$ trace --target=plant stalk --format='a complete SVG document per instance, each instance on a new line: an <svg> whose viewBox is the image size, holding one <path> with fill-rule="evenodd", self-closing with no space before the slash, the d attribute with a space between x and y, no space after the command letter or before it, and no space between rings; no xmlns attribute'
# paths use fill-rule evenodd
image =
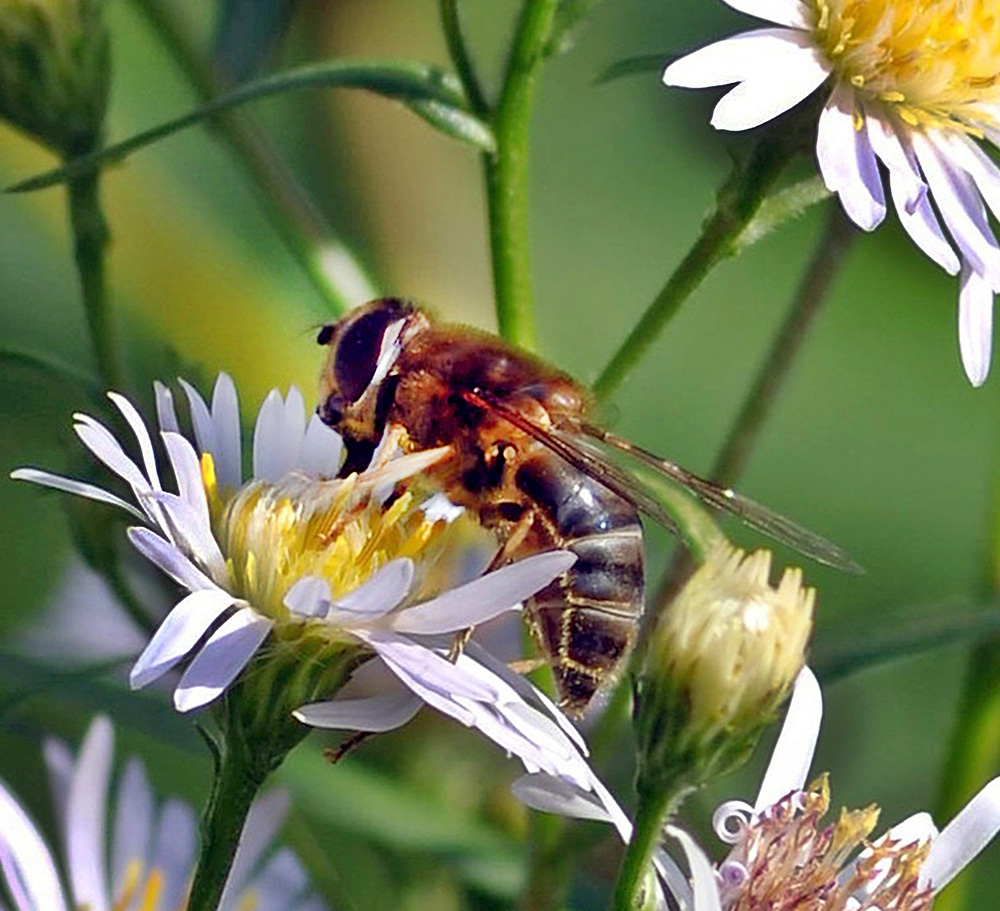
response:
<svg viewBox="0 0 1000 911"><path fill-rule="evenodd" d="M766 138L758 144L746 165L736 171L719 192L715 210L705 224L700 236L600 374L592 388L599 399L605 399L618 388L681 306L717 263L732 254L743 231L756 213L783 168L795 151L794 145L775 138Z"/></svg>
<svg viewBox="0 0 1000 911"><path fill-rule="evenodd" d="M469 53L463 30L459 0L440 0L439 7L443 30L449 54L463 88L470 108L477 116L488 118L490 112L489 105Z"/></svg>
<svg viewBox="0 0 1000 911"><path fill-rule="evenodd" d="M669 818L675 802L675 790L670 787L646 792L640 796L640 802L632 835L621 863L610 907L613 911L635 911L648 905L648 896L644 896L644 888L650 881L649 877L654 853L662 837L662 830Z"/></svg>
<svg viewBox="0 0 1000 911"><path fill-rule="evenodd" d="M559 2L555 0L525 0L511 48L502 89L493 120L497 150L484 156L490 240L498 330L502 337L528 350L536 347L536 334L530 266L529 209L529 131L538 74Z"/></svg>

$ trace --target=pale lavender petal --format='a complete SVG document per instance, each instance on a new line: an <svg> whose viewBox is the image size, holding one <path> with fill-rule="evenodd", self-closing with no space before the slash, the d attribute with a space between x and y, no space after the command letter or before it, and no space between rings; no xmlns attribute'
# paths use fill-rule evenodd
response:
<svg viewBox="0 0 1000 911"><path fill-rule="evenodd" d="M679 842L685 854L691 874L693 896L692 911L721 911L722 907L716 883L715 872L710 860L694 839L681 828L671 825L665 826L665 832Z"/></svg>
<svg viewBox="0 0 1000 911"><path fill-rule="evenodd" d="M66 819L66 852L69 877L76 907L87 907L93 911L109 911L110 906L105 855L105 825L108 812L108 788L113 754L114 734L110 721L105 716L97 716L91 724L81 747L70 785Z"/></svg>
<svg viewBox="0 0 1000 911"><path fill-rule="evenodd" d="M542 772L536 772L522 776L512 784L511 791L516 798L530 808L543 812L553 813L571 818L607 822L612 822L609 812L596 795L562 778Z"/></svg>
<svg viewBox="0 0 1000 911"><path fill-rule="evenodd" d="M310 893L298 902L292 911L330 911L329 907L322 897L316 893Z"/></svg>
<svg viewBox="0 0 1000 911"><path fill-rule="evenodd" d="M138 412L129 400L116 392L109 392L108 397L119 410L132 430L139 445L146 475L153 489L158 490L162 489L159 478L152 442L145 424Z"/></svg>
<svg viewBox="0 0 1000 911"><path fill-rule="evenodd" d="M183 379L179 379L188 401L197 444L201 452L208 452L215 456L217 449L214 424L208 407L201 395L194 387Z"/></svg>
<svg viewBox="0 0 1000 911"><path fill-rule="evenodd" d="M780 28L765 28L744 32L713 43L681 58L667 66L663 75L663 83L671 87L701 88L731 84L753 78L761 72L761 67L769 60L773 63L777 55L788 56L790 50L795 53L804 47L801 32Z"/></svg>
<svg viewBox="0 0 1000 911"><path fill-rule="evenodd" d="M129 866L138 862L145 870L151 846L154 812L154 798L143 763L133 757L127 763L118 788L112 840L112 895L117 897L123 895Z"/></svg>
<svg viewBox="0 0 1000 911"><path fill-rule="evenodd" d="M52 854L34 824L4 785L0 781L0 865L13 897L18 911L66 911L66 904Z"/></svg>
<svg viewBox="0 0 1000 911"><path fill-rule="evenodd" d="M854 94L848 86L837 83L820 116L817 137L817 155L821 173L828 188L839 195L843 207L853 222L866 231L871 231L880 224L886 213L884 193L874 153L869 142L867 132L856 128Z"/></svg>
<svg viewBox="0 0 1000 911"><path fill-rule="evenodd" d="M955 242L974 270L995 289L1000 288L1000 249L989 227L986 211L975 185L965 172L949 165L923 133L914 132L912 139L917 156L935 202Z"/></svg>
<svg viewBox="0 0 1000 911"><path fill-rule="evenodd" d="M160 525L178 547L189 555L214 578L221 581L228 579L226 563L211 528L207 515L179 496L164 492L154 492L140 497L140 502L152 508L156 507L160 513Z"/></svg>
<svg viewBox="0 0 1000 911"><path fill-rule="evenodd" d="M927 196L928 189L920 173L914 153L901 140L892 123L882 119L868 107L864 107L864 125L870 145L876 156L884 163L893 179L893 194L898 203L908 212L913 212L918 203Z"/></svg>
<svg viewBox="0 0 1000 911"><path fill-rule="evenodd" d="M930 853L920 869L920 886L931 886L936 893L950 882L994 837L1000 829L1000 778L995 778L984 787L958 814L932 842Z"/></svg>
<svg viewBox="0 0 1000 911"><path fill-rule="evenodd" d="M78 436L87 448L108 468L128 483L137 496L148 492L152 489L147 479L137 465L125 452L111 433L104 425L87 415L80 413L74 415L75 424L74 429Z"/></svg>
<svg viewBox="0 0 1000 911"><path fill-rule="evenodd" d="M401 558L392 561L382 567L364 583L335 601L326 616L329 622L347 625L360 622L369 622L380 617L400 604L410 592L415 574L414 563L408 558Z"/></svg>
<svg viewBox="0 0 1000 911"><path fill-rule="evenodd" d="M723 0L732 8L752 16L796 29L812 29L811 17L800 0Z"/></svg>
<svg viewBox="0 0 1000 911"><path fill-rule="evenodd" d="M215 449L213 453L218 481L221 488L237 489L242 482L241 425L238 398L235 386L230 376L223 372L218 375L213 392L211 415L214 428Z"/></svg>
<svg viewBox="0 0 1000 911"><path fill-rule="evenodd" d="M192 809L180 800L169 800L164 803L157 823L153 854L153 865L163 876L163 886L158 907L162 909L179 909L184 907L197 849L197 823Z"/></svg>
<svg viewBox="0 0 1000 911"><path fill-rule="evenodd" d="M287 909L294 908L299 898L303 896L309 884L306 871L294 853L289 848L282 848L271 857L261 871L243 891L240 906L264 909ZM219 911L227 911L223 905Z"/></svg>
<svg viewBox="0 0 1000 911"><path fill-rule="evenodd" d="M512 609L569 570L576 561L576 556L568 551L553 551L529 557L494 571L480 578L448 591L429 601L404 610L388 619L389 625L396 631L428 635L458 631L481 624L506 611Z"/></svg>
<svg viewBox="0 0 1000 911"><path fill-rule="evenodd" d="M158 422L161 432L179 432L179 423L177 417L172 393L166 385L157 380L154 384L154 396Z"/></svg>
<svg viewBox="0 0 1000 911"><path fill-rule="evenodd" d="M80 496L120 508L128 512L141 521L146 521L148 517L133 506L115 495L88 483L31 468L21 468L11 472L10 477L15 480L23 480L42 486Z"/></svg>
<svg viewBox="0 0 1000 911"><path fill-rule="evenodd" d="M244 608L225 621L200 650L184 673L174 695L174 704L178 711L185 712L201 707L217 698L247 665L270 632L272 625L271 621L258 615L248 608Z"/></svg>
<svg viewBox="0 0 1000 911"><path fill-rule="evenodd" d="M288 793L278 790L272 790L259 797L252 805L239 842L233 864L219 904L219 911L225 911L238 905L241 893L253 872L276 837L283 824L290 805ZM274 905L266 904L259 906L265 909L282 907L282 902Z"/></svg>
<svg viewBox="0 0 1000 911"><path fill-rule="evenodd" d="M283 600L284 605L292 612L306 618L316 618L324 616L330 607L330 591L329 584L324 578L313 576L305 576L300 578L288 589Z"/></svg>
<svg viewBox="0 0 1000 911"><path fill-rule="evenodd" d="M207 589L190 593L174 607L161 624L131 670L129 680L133 689L145 686L173 667L191 651L221 614L234 603L234 597L219 589Z"/></svg>
<svg viewBox="0 0 1000 911"><path fill-rule="evenodd" d="M131 543L142 555L181 585L192 591L207 590L219 590L217 584L195 566L178 548L151 530L143 527L130 527L126 532Z"/></svg>
<svg viewBox="0 0 1000 911"><path fill-rule="evenodd" d="M964 134L941 131L935 143L942 156L950 160L967 172L974 182L979 192L995 216L1000 218L1000 170L991 158L980 147L975 140Z"/></svg>
<svg viewBox="0 0 1000 911"><path fill-rule="evenodd" d="M343 448L343 442L339 434L322 422L318 415L313 414L309 421L302 442L296 466L309 475L321 478L335 478L339 472Z"/></svg>
<svg viewBox="0 0 1000 911"><path fill-rule="evenodd" d="M809 96L825 82L829 75L829 65L824 56L813 44L809 36L801 32L791 32L788 39L778 44L761 58L753 72L719 101L713 112L711 123L717 130L742 131L762 125L789 110Z"/></svg>
<svg viewBox="0 0 1000 911"><path fill-rule="evenodd" d="M272 482L279 480L285 472L283 466L291 460L285 457L288 443L283 434L284 403L278 390L271 390L260 407L255 425L253 440L253 477Z"/></svg>
<svg viewBox="0 0 1000 911"><path fill-rule="evenodd" d="M926 195L918 200L910 212L906 205L907 188L898 185L898 178L895 172L890 171L890 185L896 210L902 225L911 238L924 253L951 275L958 274L961 264L959 258L945 236L931 204Z"/></svg>
<svg viewBox="0 0 1000 911"><path fill-rule="evenodd" d="M60 833L65 841L66 827L66 812L68 807L70 787L75 763L74 757L66 742L50 736L44 740L42 752L47 771Z"/></svg>
<svg viewBox="0 0 1000 911"><path fill-rule="evenodd" d="M754 812L760 812L775 803L790 792L801 789L805 783L814 753L822 717L822 694L816 677L808 667L804 667L798 676L781 731L777 740L754 806Z"/></svg>
<svg viewBox="0 0 1000 911"><path fill-rule="evenodd" d="M387 693L366 697L334 700L303 705L293 713L298 720L313 727L344 730L382 732L393 730L407 723L417 714L423 703L407 689L400 692Z"/></svg>
<svg viewBox="0 0 1000 911"><path fill-rule="evenodd" d="M180 497L191 506L198 523L200 535L212 537L211 524L208 502L202 479L198 456L190 442L180 434L165 432L162 436L178 485Z"/></svg>
<svg viewBox="0 0 1000 911"><path fill-rule="evenodd" d="M992 341L994 293L987 281L977 274L967 262L962 264L958 317L959 342L962 361L967 377L973 386L981 386L986 380L990 367Z"/></svg>

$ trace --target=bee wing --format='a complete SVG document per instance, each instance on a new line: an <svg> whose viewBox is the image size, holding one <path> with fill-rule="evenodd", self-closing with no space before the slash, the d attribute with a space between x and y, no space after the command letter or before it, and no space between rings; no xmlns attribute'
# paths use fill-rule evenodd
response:
<svg viewBox="0 0 1000 911"><path fill-rule="evenodd" d="M863 573L862 568L843 550L828 540L762 505L733 491L693 474L675 463L661 458L620 437L593 425L582 424L582 432L603 444L619 451L649 469L682 486L706 504L735 516L746 524L822 564L853 573ZM595 446L566 433L541 426L478 389L472 396L475 404L493 410L575 467L593 477L658 522L676 531L676 523L654 490L639 477L613 463Z"/></svg>

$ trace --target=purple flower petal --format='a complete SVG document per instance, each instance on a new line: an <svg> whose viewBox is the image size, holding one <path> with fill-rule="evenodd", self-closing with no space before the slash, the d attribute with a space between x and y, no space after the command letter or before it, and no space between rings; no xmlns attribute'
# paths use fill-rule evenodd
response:
<svg viewBox="0 0 1000 911"><path fill-rule="evenodd" d="M199 392L189 383L181 378L179 382L188 400L196 441L201 452L210 452L214 458L217 451L217 442L215 436L215 429L209 409Z"/></svg>
<svg viewBox="0 0 1000 911"><path fill-rule="evenodd" d="M596 795L577 786L563 778L540 772L525 775L514 781L510 789L515 797L530 808L543 812L558 814L569 818L607 822L611 822L611 816Z"/></svg>
<svg viewBox="0 0 1000 911"><path fill-rule="evenodd" d="M219 911L225 911L238 906L240 896L253 872L276 837L286 818L290 804L288 794L279 790L272 790L257 798L251 807L219 905ZM274 905L264 904L258 905L263 909L282 907L282 902Z"/></svg>
<svg viewBox="0 0 1000 911"><path fill-rule="evenodd" d="M311 476L322 478L335 478L339 472L343 450L343 442L339 434L322 422L318 415L313 414L309 421L302 442L296 466Z"/></svg>
<svg viewBox="0 0 1000 911"><path fill-rule="evenodd" d="M258 615L248 608L244 608L225 621L194 658L182 677L174 694L174 704L178 711L185 712L201 707L217 698L247 665L270 632L272 625L271 621Z"/></svg>
<svg viewBox="0 0 1000 911"><path fill-rule="evenodd" d="M959 299L958 320L960 351L963 365L968 378L973 386L980 386L985 382L990 368L993 325L994 292L986 280L977 274L968 263L963 263L961 274L961 287Z"/></svg>
<svg viewBox="0 0 1000 911"><path fill-rule="evenodd" d="M146 476L154 490L162 489L159 477L151 439L145 424L138 412L129 400L116 392L109 392L108 397L119 410L132 430L139 445Z"/></svg>
<svg viewBox="0 0 1000 911"><path fill-rule="evenodd" d="M179 423L177 419L172 392L167 386L159 381L154 381L154 395L158 422L161 432L170 432L179 433Z"/></svg>
<svg viewBox="0 0 1000 911"><path fill-rule="evenodd" d="M162 890L158 907L164 909L179 909L184 907L197 847L197 823L192 809L180 800L169 800L164 803L157 823L153 854L153 868L162 873Z"/></svg>
<svg viewBox="0 0 1000 911"><path fill-rule="evenodd" d="M338 598L330 607L326 616L327 622L349 626L358 623L371 622L397 607L408 595L412 586L415 571L413 562L408 557L391 561L382 567L365 582L352 591Z"/></svg>
<svg viewBox="0 0 1000 911"><path fill-rule="evenodd" d="M131 543L142 555L181 585L192 591L207 590L218 590L218 585L193 564L178 548L151 530L143 527L130 527L126 532Z"/></svg>
<svg viewBox="0 0 1000 911"><path fill-rule="evenodd" d="M174 607L161 624L133 667L129 679L133 689L145 686L172 668L189 653L223 612L234 603L234 597L219 589L205 589L188 595Z"/></svg>
<svg viewBox="0 0 1000 911"><path fill-rule="evenodd" d="M711 862L705 853L690 835L678 827L669 824L664 831L679 842L685 854L691 874L693 893L692 911L722 911L721 901L719 896L714 869Z"/></svg>
<svg viewBox="0 0 1000 911"><path fill-rule="evenodd" d="M10 473L10 477L15 480L23 480L42 486L80 496L120 508L128 512L141 521L147 521L148 517L133 506L115 495L88 483L31 468L19 468Z"/></svg>
<svg viewBox="0 0 1000 911"><path fill-rule="evenodd" d="M144 870L148 862L151 845L155 800L142 762L134 758L127 763L118 788L113 830L111 859L112 865L112 895L117 897L124 894L129 866L137 864Z"/></svg>
<svg viewBox="0 0 1000 911"><path fill-rule="evenodd" d="M302 723L319 728L360 731L384 732L398 728L410 721L422 706L421 700L407 689L363 698L339 699L305 705L295 711L294 716Z"/></svg>
<svg viewBox="0 0 1000 911"><path fill-rule="evenodd" d="M4 785L0 781L0 866L19 911L66 911L66 904L55 864L48 847L31 820Z"/></svg>
<svg viewBox="0 0 1000 911"><path fill-rule="evenodd" d="M304 896L308 886L308 875L296 855L289 848L282 848L271 857L260 872L243 891L245 899L241 903L244 907L252 902L254 907L262 909L289 909L294 907L300 898ZM220 911L228 911L224 906L220 906ZM238 906L234 902L231 908Z"/></svg>
<svg viewBox="0 0 1000 911"><path fill-rule="evenodd" d="M213 453L218 481L222 488L237 489L242 482L241 425L238 398L235 386L230 376L223 372L218 375L214 388L211 409L211 417L214 429L215 448Z"/></svg>

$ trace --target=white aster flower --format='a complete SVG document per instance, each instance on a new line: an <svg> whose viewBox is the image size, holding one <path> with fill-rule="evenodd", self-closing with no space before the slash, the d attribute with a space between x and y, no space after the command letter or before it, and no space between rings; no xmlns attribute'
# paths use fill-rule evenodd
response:
<svg viewBox="0 0 1000 911"><path fill-rule="evenodd" d="M1000 171L982 146L1000 144L1000 22L994 0L724 0L729 6L774 24L711 44L668 65L663 78L667 85L697 88L738 83L716 106L711 123L721 130L745 130L762 124L788 110L826 83L829 94L818 123L817 156L824 181L839 197L848 216L865 231L873 230L886 215L886 196L878 162L886 169L893 203L904 229L924 252L951 275L960 274L958 330L963 366L974 386L985 382L990 363L993 297L1000 288L1000 248L989 224L987 209L1000 216Z"/></svg>
<svg viewBox="0 0 1000 911"><path fill-rule="evenodd" d="M719 838L732 846L729 856L716 866L690 835L675 825L667 825L664 832L680 842L691 874L687 882L660 852L656 863L679 906L687 911L784 911L822 906L825 911L857 911L867 907L884 911L925 911L935 896L1000 832L1000 777L989 782L942 831L938 831L928 813L920 812L889 828L879 839L868 840L879 818L875 805L854 812L842 811L837 822L820 825L830 803L826 775L806 787L821 722L822 700L817 680L807 667L799 675L788 711L755 802L727 801L714 812L713 825ZM564 815L612 822L621 830L620 820L607 812L607 808L569 783L534 774L515 783L515 793L532 806Z"/></svg>
<svg viewBox="0 0 1000 911"><path fill-rule="evenodd" d="M146 523L128 530L137 550L189 592L167 616L130 671L132 686L145 686L190 656L174 695L175 707L184 712L212 702L232 683L266 642L274 655L287 655L301 667L320 665L330 656L345 656L322 687L312 684L292 708L338 689L350 671L375 654L407 689L370 699L321 702L304 706L297 716L309 725L385 731L407 721L424 702L479 730L536 770L567 761L572 726L532 691L518 688L484 652L449 660L441 638L471 628L513 608L569 569L576 557L562 550L538 554L451 589L440 585L441 565L457 555L449 536L459 523L437 494L421 500L409 489L385 505L385 492L448 454L447 448L396 458L361 474L337 480L341 439L314 416L307 424L302 397L294 388L285 399L271 392L259 412L254 435L252 476L243 481L238 404L232 382L223 374L216 384L211 408L186 384L198 448L180 432L169 391L157 385L160 431L177 483L177 493L165 491L159 477L151 439L135 408L120 395L110 395L139 440L142 469L129 457L107 429L87 415L76 415L76 432L92 453L130 485L140 509L101 488L31 469L18 470L14 476L120 506ZM271 686L270 677L257 675L264 690Z"/></svg>
<svg viewBox="0 0 1000 911"><path fill-rule="evenodd" d="M0 782L0 866L16 911L64 911L87 908L91 911L123 911L127 909L181 911L185 907L197 848L197 819L191 807L175 798L157 805L142 762L133 757L127 761L117 785L113 811L109 798L115 733L107 718L99 716L92 723L76 758L62 741L48 740L44 747L62 839L63 866L14 796ZM288 810L287 796L273 791L259 799L251 809L220 907L220 911L254 908L260 911L323 911L325 904L309 887L306 872L293 852L286 848L268 852Z"/></svg>

